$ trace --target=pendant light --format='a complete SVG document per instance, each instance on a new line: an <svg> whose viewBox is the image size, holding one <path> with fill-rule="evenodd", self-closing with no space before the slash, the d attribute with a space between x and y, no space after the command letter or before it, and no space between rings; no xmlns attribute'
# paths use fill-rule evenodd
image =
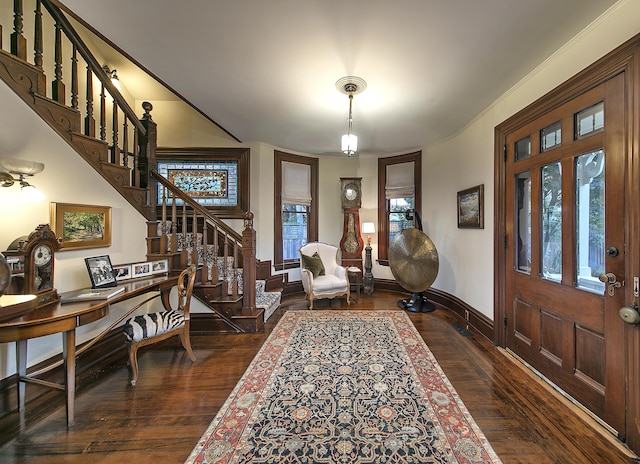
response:
<svg viewBox="0 0 640 464"><path fill-rule="evenodd" d="M354 76L347 76L340 79L335 83L339 91L347 95L349 99L348 126L348 132L341 137L341 149L347 156L351 156L356 153L358 144L358 137L352 133L353 123L353 96L362 92L366 87L366 82L361 78Z"/></svg>

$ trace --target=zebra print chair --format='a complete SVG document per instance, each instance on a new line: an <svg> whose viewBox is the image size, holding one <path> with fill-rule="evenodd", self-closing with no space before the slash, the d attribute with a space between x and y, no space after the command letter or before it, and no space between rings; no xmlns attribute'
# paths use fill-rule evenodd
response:
<svg viewBox="0 0 640 464"><path fill-rule="evenodd" d="M178 308L135 316L127 320L123 328L126 341L129 347L129 359L132 370L131 386L135 386L138 376L137 352L140 347L152 344L169 338L175 335L179 335L183 346L193 363L196 359L191 347L189 335L190 319L189 313L191 298L196 276L196 267L193 265L181 272L178 281Z"/></svg>

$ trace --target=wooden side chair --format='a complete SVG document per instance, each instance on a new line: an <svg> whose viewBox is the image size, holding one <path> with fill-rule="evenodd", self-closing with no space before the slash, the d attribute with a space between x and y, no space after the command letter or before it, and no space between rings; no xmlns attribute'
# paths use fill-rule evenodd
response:
<svg viewBox="0 0 640 464"><path fill-rule="evenodd" d="M183 346L193 363L196 359L191 347L189 335L190 319L190 303L196 275L196 267L193 265L181 272L178 281L178 305L177 309L168 308L165 310L136 316L127 320L123 328L129 352L129 359L133 376L130 385L135 386L138 376L137 350L141 347L165 340L175 335L179 335Z"/></svg>

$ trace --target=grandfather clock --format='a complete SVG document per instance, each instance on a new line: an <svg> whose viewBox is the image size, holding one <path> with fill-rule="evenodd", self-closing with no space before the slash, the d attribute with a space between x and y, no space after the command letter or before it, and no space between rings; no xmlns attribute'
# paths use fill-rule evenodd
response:
<svg viewBox="0 0 640 464"><path fill-rule="evenodd" d="M346 267L354 266L362 270L362 251L364 247L364 243L360 233L360 227L359 210L361 206L361 177L341 177L341 199L344 217L343 234L340 244L342 256L342 265Z"/></svg>

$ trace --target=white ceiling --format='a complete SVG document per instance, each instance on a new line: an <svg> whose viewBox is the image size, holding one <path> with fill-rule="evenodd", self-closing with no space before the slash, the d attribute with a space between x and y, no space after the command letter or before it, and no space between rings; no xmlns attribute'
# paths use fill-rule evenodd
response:
<svg viewBox="0 0 640 464"><path fill-rule="evenodd" d="M353 130L359 137L359 155L398 153L427 146L457 133L495 100L609 8L616 0L348 0L341 2L331 0L61 0L72 11L239 140L264 142L289 150L312 154L339 153L339 138L347 129L348 98L335 87L336 80L351 74L366 80L367 90L353 98ZM152 99L137 88L134 97ZM124 69L117 69L121 80L126 84Z"/></svg>

